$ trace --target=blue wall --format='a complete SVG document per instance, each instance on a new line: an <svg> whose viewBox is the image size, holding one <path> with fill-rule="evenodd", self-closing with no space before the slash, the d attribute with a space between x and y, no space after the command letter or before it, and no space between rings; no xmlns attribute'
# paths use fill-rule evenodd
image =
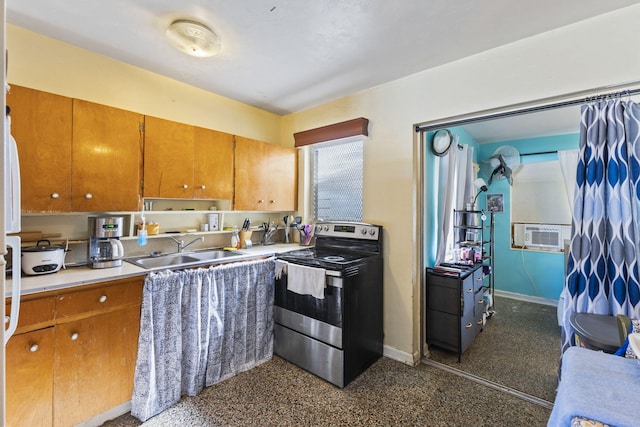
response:
<svg viewBox="0 0 640 427"><path fill-rule="evenodd" d="M425 181L425 217L423 219L425 226L424 231L425 235L424 262L426 266L433 266L437 250L436 244L439 224L442 224L442 219L437 217L437 203L439 190L434 183L436 182L435 167L437 157L431 151L430 146L432 137L434 132L426 132L424 141L425 147L424 177ZM478 155L478 143L463 129L459 127L449 129L453 135L458 137L458 144L471 146L475 148L473 158L477 163Z"/></svg>
<svg viewBox="0 0 640 427"><path fill-rule="evenodd" d="M526 251L511 249L511 199L509 183L505 180L492 182L487 194L504 194L504 211L495 215L495 288L499 290L536 297L557 300L564 284L564 253ZM573 134L498 142L489 144L477 144L462 128L451 128L451 132L459 137L459 143L474 146L474 160L489 158L498 147L505 145L513 146L522 154L536 153L577 148L579 143L579 134ZM438 224L442 221L437 217L435 208L439 191L435 186L434 168L436 156L430 152L431 133L427 133L425 140L426 147L425 172L425 265L432 266L435 258L435 245ZM558 159L556 154L521 156L522 163L547 161ZM478 205L484 208L486 199L480 195ZM558 185L564 185L561 181Z"/></svg>
<svg viewBox="0 0 640 427"><path fill-rule="evenodd" d="M489 188L488 194L504 194L504 211L495 215L495 288L499 290L531 296L557 300L564 284L564 253L541 252L516 249L511 249L511 206L510 187L506 179L492 182ZM506 141L479 145L479 159L488 159L498 147L505 145L513 146L522 154L526 154L577 148L579 143L579 134L570 134L547 137ZM557 154L550 154L522 156L521 161L525 163L557 160ZM485 204L485 199L481 196L482 201L478 204ZM558 185L565 185L560 181Z"/></svg>

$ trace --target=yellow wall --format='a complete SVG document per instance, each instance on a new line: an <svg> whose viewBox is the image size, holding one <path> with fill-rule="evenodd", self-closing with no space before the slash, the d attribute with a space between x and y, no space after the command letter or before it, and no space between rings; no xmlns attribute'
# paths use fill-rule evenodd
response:
<svg viewBox="0 0 640 427"><path fill-rule="evenodd" d="M8 82L74 98L82 99L154 116L208 128L273 143L280 143L280 117L276 115L141 69L35 33L12 25L8 25L6 42L9 56Z"/></svg>
<svg viewBox="0 0 640 427"><path fill-rule="evenodd" d="M365 181L364 220L385 226L385 351L389 356L412 363L420 356L420 277L415 256L418 246L415 229L417 160L414 154L414 124L615 83L640 80L640 57L637 53L640 37L635 25L640 19L640 4L613 13L534 37L398 80L297 113L280 117L45 37L9 25L7 32L7 44L9 51L9 81L13 83L258 139L293 146L293 133L362 116L370 119L370 136L365 144Z"/></svg>

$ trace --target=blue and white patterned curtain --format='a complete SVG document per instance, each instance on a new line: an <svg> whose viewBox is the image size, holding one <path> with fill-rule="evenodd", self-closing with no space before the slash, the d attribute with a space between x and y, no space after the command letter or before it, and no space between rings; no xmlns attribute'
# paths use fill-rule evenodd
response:
<svg viewBox="0 0 640 427"><path fill-rule="evenodd" d="M640 318L640 272L638 264L640 241L638 229L640 214L640 130L640 105L615 99L598 102L583 106L581 114L580 149L577 172L577 186L574 201L572 235L568 259L567 274L564 293L562 344L563 351L575 343L572 329L569 320L572 313L581 312L611 315L624 314L632 318Z"/></svg>
<svg viewBox="0 0 640 427"><path fill-rule="evenodd" d="M144 421L177 403L183 395L195 396L204 388L270 360L273 353L273 313L275 260L271 258L266 260L239 262L205 268L176 271L167 270L149 274L145 280L141 313L141 321L131 414Z"/></svg>

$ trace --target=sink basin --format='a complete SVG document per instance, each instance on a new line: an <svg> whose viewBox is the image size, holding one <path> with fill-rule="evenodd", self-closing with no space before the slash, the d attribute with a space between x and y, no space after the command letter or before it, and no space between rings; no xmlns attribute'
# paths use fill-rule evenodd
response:
<svg viewBox="0 0 640 427"><path fill-rule="evenodd" d="M133 264L147 269L160 268L174 268L183 266L187 266L195 264L204 264L208 261L214 261L242 255L240 253L220 250L205 250L205 251L185 253L177 253L158 256L147 256L131 258L125 260Z"/></svg>
<svg viewBox="0 0 640 427"><path fill-rule="evenodd" d="M234 251L216 250L206 250L192 253L188 255L199 259L204 261L209 260L215 260L227 258L234 257L241 255L242 254Z"/></svg>

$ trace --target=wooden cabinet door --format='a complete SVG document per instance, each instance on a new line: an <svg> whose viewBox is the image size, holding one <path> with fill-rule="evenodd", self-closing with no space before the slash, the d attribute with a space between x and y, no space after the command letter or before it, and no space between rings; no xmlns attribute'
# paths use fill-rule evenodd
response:
<svg viewBox="0 0 640 427"><path fill-rule="evenodd" d="M144 145L144 197L153 197L191 199L194 194L193 188L194 176L194 149L195 127L188 125L152 117L146 115L145 120Z"/></svg>
<svg viewBox="0 0 640 427"><path fill-rule="evenodd" d="M139 330L140 306L138 305L66 323L58 324L55 329L54 378L54 426L73 426L94 416L126 402L131 399L137 350L137 342Z"/></svg>
<svg viewBox="0 0 640 427"><path fill-rule="evenodd" d="M233 135L213 130L195 127L194 154L194 199L210 199L229 200L233 199L234 182L233 178L234 150L234 142Z"/></svg>
<svg viewBox="0 0 640 427"><path fill-rule="evenodd" d="M142 139L141 126L144 118L141 114L80 100L73 100L73 152L72 175L72 211L133 211L139 209L141 189L142 147Z"/></svg>
<svg viewBox="0 0 640 427"><path fill-rule="evenodd" d="M21 171L21 205L23 213L42 212L68 212L71 208L72 115L72 99L49 93L13 85L6 97L7 103L11 108L12 133L17 142Z"/></svg>
<svg viewBox="0 0 640 427"><path fill-rule="evenodd" d="M52 426L53 402L53 365L54 343L54 327L43 329L13 336L8 342L6 348L6 422L8 427L15 427L30 426L37 427Z"/></svg>
<svg viewBox="0 0 640 427"><path fill-rule="evenodd" d="M235 199L234 208L237 210L267 210L267 198L269 186L275 185L269 181L268 170L268 165L266 159L266 143L252 139L236 136L235 139Z"/></svg>
<svg viewBox="0 0 640 427"><path fill-rule="evenodd" d="M282 146L272 144L268 144L267 154L268 162L268 181L270 184L268 187L268 197L267 210L276 211L292 211L297 209L297 150Z"/></svg>

